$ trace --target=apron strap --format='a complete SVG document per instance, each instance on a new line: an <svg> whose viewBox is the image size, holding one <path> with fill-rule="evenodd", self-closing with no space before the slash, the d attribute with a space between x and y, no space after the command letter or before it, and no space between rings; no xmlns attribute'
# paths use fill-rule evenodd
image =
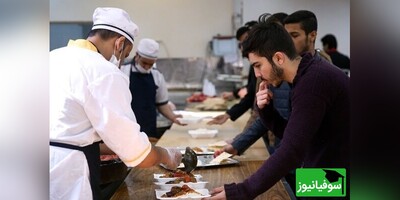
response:
<svg viewBox="0 0 400 200"><path fill-rule="evenodd" d="M70 149L82 151L84 154L86 158L90 173L90 183L93 196L93 200L99 200L101 199L100 178L100 149L99 144L102 142L96 142L90 145L83 147L76 146L74 145L56 142L51 142L50 140L50 145L53 146Z"/></svg>

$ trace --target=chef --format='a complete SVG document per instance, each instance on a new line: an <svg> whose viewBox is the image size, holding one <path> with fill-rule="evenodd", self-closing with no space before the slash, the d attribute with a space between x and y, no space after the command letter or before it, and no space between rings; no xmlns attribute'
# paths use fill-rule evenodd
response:
<svg viewBox="0 0 400 200"><path fill-rule="evenodd" d="M103 142L111 150L129 167L149 167L160 164L170 169L176 169L181 160L181 153L175 149L165 149L160 147L152 146L144 132L140 132L140 127L130 106L132 98L129 89L129 80L119 69L120 64L129 54L133 47L133 43L138 31L138 27L124 10L117 8L96 8L93 15L93 26L87 39L70 40L67 46L50 51L50 199L101 199L99 183L100 161L99 143Z"/></svg>
<svg viewBox="0 0 400 200"><path fill-rule="evenodd" d="M155 140L159 139L161 136L156 132L157 110L168 119L177 124L183 125L176 119L183 116L174 114L169 103L168 93L164 76L157 70L153 68L157 59L159 50L159 45L154 39L145 38L140 40L138 45L136 54L130 64L122 66L122 71L129 76L130 81L130 85L129 87L133 98L131 104L132 108L141 127L141 131L145 132L149 137Z"/></svg>

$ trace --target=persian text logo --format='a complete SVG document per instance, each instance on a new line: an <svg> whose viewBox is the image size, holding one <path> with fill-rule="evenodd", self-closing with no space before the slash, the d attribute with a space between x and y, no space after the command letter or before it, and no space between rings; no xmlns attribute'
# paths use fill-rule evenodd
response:
<svg viewBox="0 0 400 200"><path fill-rule="evenodd" d="M346 197L346 168L300 168L296 170L296 196L301 197Z"/></svg>

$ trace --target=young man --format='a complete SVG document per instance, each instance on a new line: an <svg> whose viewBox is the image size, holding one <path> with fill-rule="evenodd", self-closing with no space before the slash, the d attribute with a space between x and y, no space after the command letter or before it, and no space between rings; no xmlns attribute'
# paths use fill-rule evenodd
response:
<svg viewBox="0 0 400 200"><path fill-rule="evenodd" d="M246 87L245 87L247 92L246 93L243 98L241 98L240 102L234 105L228 110L224 114L216 116L212 120L207 123L209 125L217 124L221 124L225 123L230 118L233 122L237 119L247 111L253 107L255 98L256 78L254 74L254 72L252 68L250 68ZM236 37L239 42L239 47L241 51L242 49L241 44L247 37L248 33L251 29L256 23L256 21L249 21L243 26L238 29L236 33Z"/></svg>
<svg viewBox="0 0 400 200"><path fill-rule="evenodd" d="M248 39L243 43L244 53L248 57L257 77L263 80L256 95L258 110L262 122L278 136L282 138L280 146L264 163L257 172L241 183L228 184L213 190L211 200L224 199L253 199L270 188L278 181L287 174L298 167L323 168L349 168L349 140L350 136L349 117L349 79L340 69L321 59L317 59L309 53L304 54L301 58L297 53L291 37L283 27L275 23L259 23L250 33ZM269 85L278 86L284 81L292 85L292 91L290 99L292 108L290 117L287 121L274 109L271 100L272 96L268 89Z"/></svg>
<svg viewBox="0 0 400 200"><path fill-rule="evenodd" d="M330 56L323 51L319 50L320 49L315 49L315 41L316 41L318 25L317 18L313 12L306 10L300 10L291 14L286 18L284 22L284 26L287 31L291 36L295 45L297 52L301 54L310 51L311 55L321 57L325 59L329 62L332 62Z"/></svg>
<svg viewBox="0 0 400 200"><path fill-rule="evenodd" d="M183 125L176 119L182 115L175 115L169 105L168 92L164 77L158 70L152 69L157 59L159 50L159 45L154 39L145 38L140 40L138 46L136 54L131 63L122 67L123 72L128 75L130 82L129 88L133 98L131 104L131 106L135 114L137 121L140 125L142 131L146 133L150 139L155 140L159 139L162 135L159 135L156 130L157 116L157 110L167 118L178 125Z"/></svg>
<svg viewBox="0 0 400 200"><path fill-rule="evenodd" d="M129 81L119 68L120 64L126 58L133 47L133 43L138 31L137 25L132 22L129 16L124 10L117 8L97 8L93 15L93 26L86 40L82 39L69 42L67 47L60 48L50 52L50 199L100 199L100 154L99 145L101 141L123 161L128 167L150 167L155 165L162 164L171 169L176 169L181 160L181 153L175 149L165 149L160 147L152 146L145 133L140 132L135 116L130 106L131 98L129 90Z"/></svg>
<svg viewBox="0 0 400 200"><path fill-rule="evenodd" d="M344 69L350 70L350 61L349 57L341 53L337 50L337 41L335 36L331 34L328 34L321 38L321 43L322 41L324 51L328 53L330 56L334 65L338 66L339 68Z"/></svg>
<svg viewBox="0 0 400 200"><path fill-rule="evenodd" d="M329 55L321 54L323 52L315 50L315 42L317 34L318 23L315 15L313 12L305 10L299 10L283 18L281 17L277 21L283 24L285 28L291 36L298 54L301 55L308 53L312 55L318 60L324 59L329 62L330 60ZM256 119L254 123L238 137L235 138L232 143L224 147L224 151L236 155L240 155L269 130L265 127L260 119ZM271 86L270 90L273 94L274 98L274 105L276 108L276 97L282 96L286 98L281 98L279 103L287 106L289 99L288 95L277 94L285 91L275 89ZM284 106L281 106L280 114L287 119L289 115L289 110L283 110ZM293 187L294 183L294 175L287 176L289 184ZM264 18L266 22L272 21L275 14L268 18ZM280 13L276 13L280 16L283 15ZM262 14L261 16L258 18L262 18ZM217 152L218 155L220 152Z"/></svg>
<svg viewBox="0 0 400 200"><path fill-rule="evenodd" d="M331 62L329 55L321 51L315 49L315 43L318 25L316 16L313 12L306 10L299 10L286 17L282 23L291 36L298 54L303 55L306 53L310 53L317 60L323 60ZM230 144L224 147L224 151L237 155L241 154L269 130L264 125L260 119L256 119L255 122ZM288 174L285 178L294 191L295 185L295 176L294 171ZM274 87L270 87L270 91L273 93L274 99L274 105L276 108L276 98L282 91L278 90L274 90ZM280 114L287 119L290 113L287 111L283 113L281 108ZM288 94L286 99L281 99L281 103L287 104L284 100L289 101ZM274 150L274 148L268 147L269 151ZM266 21L271 21L270 18L266 18ZM281 87L288 83L284 82ZM220 152L216 152L217 156Z"/></svg>

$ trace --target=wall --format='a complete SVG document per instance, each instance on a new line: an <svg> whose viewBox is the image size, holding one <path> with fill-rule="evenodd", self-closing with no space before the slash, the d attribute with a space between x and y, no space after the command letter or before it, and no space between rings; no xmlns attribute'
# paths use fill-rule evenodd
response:
<svg viewBox="0 0 400 200"><path fill-rule="evenodd" d="M233 9L232 0L134 0L70 0L66 1L54 0L50 0L50 22L91 22L93 12L96 7L101 7L106 6L123 8L129 13L133 21L138 25L140 30L138 39L134 40L136 46L140 38L147 37L155 39L160 42L160 57L205 57L208 43L216 34L227 35L232 35L232 15Z"/></svg>
<svg viewBox="0 0 400 200"><path fill-rule="evenodd" d="M283 12L290 14L298 10L306 9L314 12L318 20L318 30L317 39L315 44L316 48L322 48L322 44L320 40L325 34L331 33L335 35L338 41L338 50L346 55L350 56L350 0L243 0L243 21L246 22L252 20L257 20L259 15L266 12L270 13Z"/></svg>
<svg viewBox="0 0 400 200"><path fill-rule="evenodd" d="M126 10L140 27L139 39L143 37L150 37L161 41L161 48L160 57L172 57L176 58L189 57L204 57L206 53L207 44L215 34L229 35L233 35L232 16L234 11L242 10L240 5L243 5L243 22L251 20L257 19L259 15L265 12L285 12L289 14L300 9L306 9L314 12L317 16L319 24L318 33L316 44L316 48L323 48L319 38L328 33L333 33L337 38L339 51L350 56L350 0L239 0L118 0L70 0L66 1L54 0L50 0L50 21L55 22L90 22L92 19L92 14L95 8L99 6L111 6L120 7Z"/></svg>

